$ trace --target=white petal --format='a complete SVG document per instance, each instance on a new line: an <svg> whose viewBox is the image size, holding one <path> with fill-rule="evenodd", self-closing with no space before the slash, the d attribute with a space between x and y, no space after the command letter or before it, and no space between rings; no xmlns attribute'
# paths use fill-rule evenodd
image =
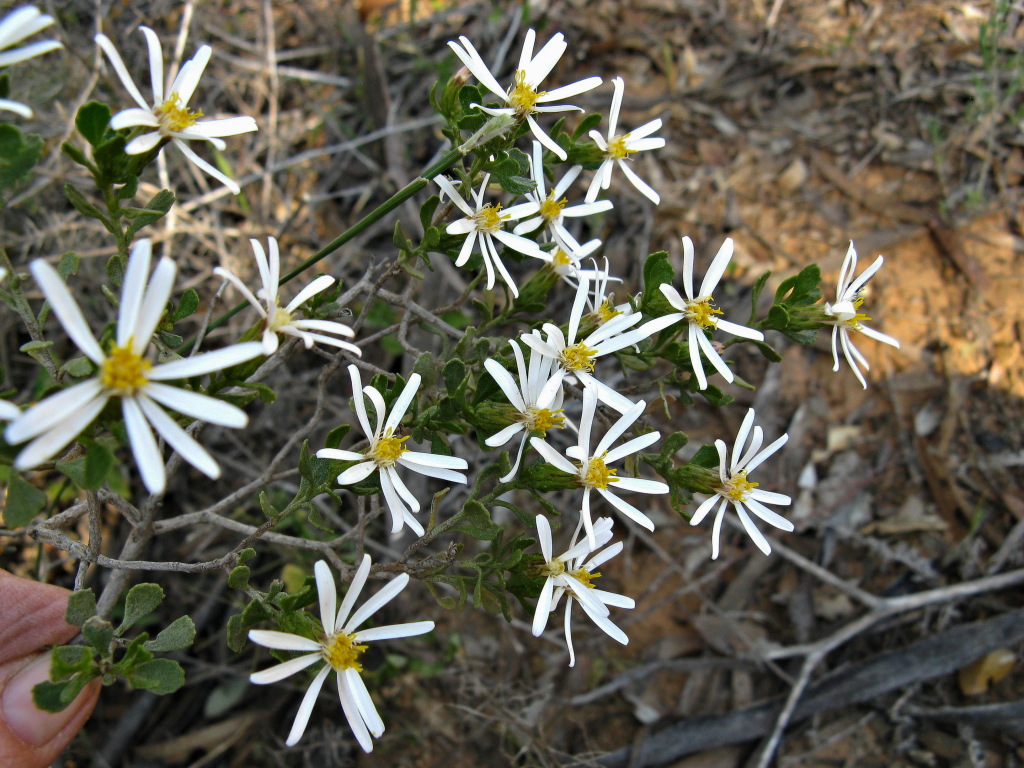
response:
<svg viewBox="0 0 1024 768"><path fill-rule="evenodd" d="M554 585L554 580L549 577L545 581L538 599L532 624L532 634L539 637L543 632L549 616L551 608L551 602Z"/></svg>
<svg viewBox="0 0 1024 768"><path fill-rule="evenodd" d="M155 403L141 393L134 398L153 427L184 460L209 477L215 479L221 475L220 467L210 454Z"/></svg>
<svg viewBox="0 0 1024 768"><path fill-rule="evenodd" d="M789 532L793 531L795 528L793 523L772 510L766 507L758 501L751 497L746 500L743 504L752 512L760 518L771 525L781 530Z"/></svg>
<svg viewBox="0 0 1024 768"><path fill-rule="evenodd" d="M385 431L396 429L400 423L413 399L419 387L421 379L419 373L413 373L407 381L404 389L392 405L392 409L385 422L384 427Z"/></svg>
<svg viewBox="0 0 1024 768"><path fill-rule="evenodd" d="M334 623L334 631L338 632L342 630L357 599L368 578L372 565L370 555L364 554L343 600Z"/></svg>
<svg viewBox="0 0 1024 768"><path fill-rule="evenodd" d="M657 432L653 432L638 436L608 451L603 460L607 463L614 462L624 457L638 452L660 440L661 435Z"/></svg>
<svg viewBox="0 0 1024 768"><path fill-rule="evenodd" d="M261 671L250 675L250 682L259 685L278 682L310 666L323 657L319 653L314 653L298 657Z"/></svg>
<svg viewBox="0 0 1024 768"><path fill-rule="evenodd" d="M627 162L619 160L618 164L623 173L635 188L656 205L660 204L660 194L640 178L631 168Z"/></svg>
<svg viewBox="0 0 1024 768"><path fill-rule="evenodd" d="M698 525L706 516L713 507L716 501L723 497L721 497L717 494L710 497L700 504L690 519L690 525Z"/></svg>
<svg viewBox="0 0 1024 768"><path fill-rule="evenodd" d="M752 521L743 506L739 504L735 504L740 520L744 528L755 544L765 555L770 555L771 551L770 545L764 536Z"/></svg>
<svg viewBox="0 0 1024 768"><path fill-rule="evenodd" d="M485 440L485 444L491 447L497 447L505 445L512 437L525 429L524 423L516 422L503 429Z"/></svg>
<svg viewBox="0 0 1024 768"><path fill-rule="evenodd" d="M379 591L362 605L345 623L343 632L352 633L364 622L400 593L409 582L409 575L402 573L389 582Z"/></svg>
<svg viewBox="0 0 1024 768"><path fill-rule="evenodd" d="M203 374L217 372L253 359L262 354L262 344L254 341L241 343L218 350L199 354L191 357L160 364L154 367L149 374L150 380L158 381L182 379Z"/></svg>
<svg viewBox="0 0 1024 768"><path fill-rule="evenodd" d="M7 426L4 435L6 441L11 444L17 444L35 437L55 427L59 427L59 432L66 433L64 422L75 417L82 409L89 409L92 402L98 398L101 400L100 411L109 398L103 391L103 385L97 377L75 385L50 396L28 409L16 420ZM68 442L78 434L76 432L69 435Z"/></svg>
<svg viewBox="0 0 1024 768"><path fill-rule="evenodd" d="M539 437L533 437L530 441L531 445L537 450L546 461L558 469L571 475L577 476L580 470L560 454L552 447Z"/></svg>
<svg viewBox="0 0 1024 768"><path fill-rule="evenodd" d="M732 257L734 249L734 244L732 238L726 238L726 239L712 263L702 282L700 289L700 296L707 296L712 294L725 271Z"/></svg>
<svg viewBox="0 0 1024 768"><path fill-rule="evenodd" d="M638 509L632 505L609 491L602 489L598 489L599 493L620 512L633 521L650 531L654 531L655 527L653 521Z"/></svg>
<svg viewBox="0 0 1024 768"><path fill-rule="evenodd" d="M365 684L357 671L352 668L348 668L343 671L348 689L352 692L358 709L371 734L375 737L380 737L386 728L373 703Z"/></svg>
<svg viewBox="0 0 1024 768"><path fill-rule="evenodd" d="M101 365L106 357L92 333L79 308L57 271L45 261L38 259L30 263L30 270L65 330L81 351L94 362Z"/></svg>
<svg viewBox="0 0 1024 768"><path fill-rule="evenodd" d="M514 406L521 412L525 412L527 407L519 390L519 386L506 369L499 363L495 360L489 359L484 362L485 368L499 386L510 402ZM521 382L522 385L527 382Z"/></svg>
<svg viewBox="0 0 1024 768"><path fill-rule="evenodd" d="M182 140L175 138L174 143L187 159L203 171L220 182L230 190L232 194L237 195L241 193L241 188L235 181L201 158L192 150Z"/></svg>
<svg viewBox="0 0 1024 768"><path fill-rule="evenodd" d="M106 404L108 398L104 395L92 399L65 419L57 426L42 434L26 446L18 455L14 463L15 468L22 471L29 469L51 458L69 443L97 417ZM19 422L15 422L8 426L9 429ZM46 405L45 401L35 408Z"/></svg>
<svg viewBox="0 0 1024 768"><path fill-rule="evenodd" d="M318 458L327 459L349 461L361 461L364 457L362 453L338 449L324 448L317 451L316 455Z"/></svg>
<svg viewBox="0 0 1024 768"><path fill-rule="evenodd" d="M337 593L334 577L326 561L320 560L314 564L314 574L317 587L320 610L321 621L324 627L329 627L336 617L337 603Z"/></svg>
<svg viewBox="0 0 1024 768"><path fill-rule="evenodd" d="M166 406L182 414L210 423L233 428L244 428L248 422L248 416L241 408L209 396L177 387L156 382L150 382L146 387L146 394Z"/></svg>
<svg viewBox="0 0 1024 768"><path fill-rule="evenodd" d="M141 239L132 247L124 276L118 312L117 333L117 345L124 348L132 337L145 292L151 260L151 240Z"/></svg>
<svg viewBox="0 0 1024 768"><path fill-rule="evenodd" d="M265 647L277 650L319 652L321 645L315 641L298 635L270 630L260 630L254 629L249 631L248 636L251 641Z"/></svg>
<svg viewBox="0 0 1024 768"><path fill-rule="evenodd" d="M372 751L372 740L366 726L364 718L359 709L355 696L345 675L339 674L337 680L338 691L343 711L357 741L364 752L368 753Z"/></svg>
<svg viewBox="0 0 1024 768"><path fill-rule="evenodd" d="M370 476L377 468L376 464L371 461L367 461L355 465L343 471L337 478L338 485L348 485L360 482Z"/></svg>
<svg viewBox="0 0 1024 768"><path fill-rule="evenodd" d="M310 718L313 708L325 681L331 669L330 665L326 665L316 676L305 693L286 741L286 746L293 746L301 739Z"/></svg>
<svg viewBox="0 0 1024 768"><path fill-rule="evenodd" d="M122 110L112 116L109 124L111 129L116 130L138 127L160 128L159 118L150 110L135 107ZM126 145L126 151L130 154L139 154L153 148L162 137L159 131L146 135L146 142L136 144L142 136L137 137ZM129 146L133 146L134 152L128 151ZM148 139L151 136L156 136L155 140Z"/></svg>
<svg viewBox="0 0 1024 768"><path fill-rule="evenodd" d="M152 432L137 401L130 397L122 397L122 410L129 441L144 484L151 494L161 494L165 490L166 478L163 458Z"/></svg>
<svg viewBox="0 0 1024 768"><path fill-rule="evenodd" d="M150 106L142 96L127 70L118 52L109 39L104 34L97 34L94 39L106 55L122 84L141 109L149 110Z"/></svg>
<svg viewBox="0 0 1024 768"><path fill-rule="evenodd" d="M403 638L420 635L431 631L435 628L433 620L381 626L356 632L354 636L357 643Z"/></svg>

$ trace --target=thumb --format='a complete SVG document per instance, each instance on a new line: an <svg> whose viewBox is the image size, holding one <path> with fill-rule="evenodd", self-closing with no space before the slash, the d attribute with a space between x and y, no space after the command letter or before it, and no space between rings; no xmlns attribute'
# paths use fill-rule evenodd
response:
<svg viewBox="0 0 1024 768"><path fill-rule="evenodd" d="M32 687L48 678L50 657L49 653L0 664L0 762L0 766L18 766L22 768L45 768L52 764L88 719L96 703L100 687L98 679L89 684L66 709L58 713L47 713L37 708L32 697Z"/></svg>

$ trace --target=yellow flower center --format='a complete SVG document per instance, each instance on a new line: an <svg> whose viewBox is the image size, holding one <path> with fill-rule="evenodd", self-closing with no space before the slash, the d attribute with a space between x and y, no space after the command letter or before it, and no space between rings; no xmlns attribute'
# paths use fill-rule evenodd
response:
<svg viewBox="0 0 1024 768"><path fill-rule="evenodd" d="M550 429L555 428L563 428L564 417L556 415L562 413L564 409L559 409L555 411L530 406L523 416L522 421L526 426L529 431L534 431L545 432Z"/></svg>
<svg viewBox="0 0 1024 768"><path fill-rule="evenodd" d="M523 119L533 111L538 100L546 94L546 92L537 92L533 86L526 82L526 70L517 70L513 84L509 89L507 95L510 104L515 111L517 118Z"/></svg>
<svg viewBox="0 0 1024 768"><path fill-rule="evenodd" d="M697 324L703 328L712 328L716 327L717 322L714 316L723 314L723 312L714 305L713 297L709 295L691 301L687 301L685 313L687 320Z"/></svg>
<svg viewBox="0 0 1024 768"><path fill-rule="evenodd" d="M747 472L741 471L728 480L721 489L720 492L734 502L741 503L747 501L750 494L759 484L747 481Z"/></svg>
<svg viewBox="0 0 1024 768"><path fill-rule="evenodd" d="M582 342L581 342L564 349L561 355L561 362L567 371L582 371L591 372L594 370L595 362L593 358L597 355L597 350L589 348Z"/></svg>
<svg viewBox="0 0 1024 768"><path fill-rule="evenodd" d="M130 338L124 347L115 347L107 357L103 364L100 377L101 381L106 388L121 395L130 396L143 387L148 383L147 373L151 370L152 366L149 360L135 353L132 349L132 341Z"/></svg>
<svg viewBox="0 0 1024 768"><path fill-rule="evenodd" d="M293 321L292 315L282 307L278 306L272 316L268 315L267 326L270 330L276 332L283 328L291 325Z"/></svg>
<svg viewBox="0 0 1024 768"><path fill-rule="evenodd" d="M615 309L611 302L611 298L606 298L604 302L601 304L596 313L600 324L604 324L618 315L622 314L619 310Z"/></svg>
<svg viewBox="0 0 1024 768"><path fill-rule="evenodd" d="M172 92L164 102L154 110L155 115L159 118L162 131L169 133L180 132L195 124L198 119L204 116L202 110L190 111L186 106L181 104L177 92Z"/></svg>
<svg viewBox="0 0 1024 768"><path fill-rule="evenodd" d="M482 231L491 233L496 231L501 228L502 221L509 218L509 215L500 215L501 206L499 203L494 205L487 205L472 217L478 231Z"/></svg>
<svg viewBox="0 0 1024 768"><path fill-rule="evenodd" d="M394 465L400 456L408 450L402 444L410 437L397 438L389 434L380 439L368 455L376 464L380 468L388 468Z"/></svg>
<svg viewBox="0 0 1024 768"><path fill-rule="evenodd" d="M568 254L563 249L559 248L555 252L552 260L552 264L557 267L562 266L568 266L572 263Z"/></svg>
<svg viewBox="0 0 1024 768"><path fill-rule="evenodd" d="M585 568L580 568L570 572L570 575L579 581L587 587L592 589L596 587L591 581L601 577L600 572L590 572Z"/></svg>
<svg viewBox="0 0 1024 768"><path fill-rule="evenodd" d="M548 577L555 577L559 576L565 572L564 562L558 559L555 559L546 563L538 568L537 570L541 576Z"/></svg>
<svg viewBox="0 0 1024 768"><path fill-rule="evenodd" d="M553 198L553 192L541 203L540 210L540 215L546 222L550 222L559 218L563 209L567 203L567 198L557 201Z"/></svg>
<svg viewBox="0 0 1024 768"><path fill-rule="evenodd" d="M608 141L608 145L606 153L609 157L616 159L625 159L631 154L635 153L637 150L628 149L626 143L630 135L629 132L621 136L615 136Z"/></svg>
<svg viewBox="0 0 1024 768"><path fill-rule="evenodd" d="M358 659L368 646L356 644L354 635L339 633L327 638L322 647L321 653L326 662L335 670L339 672L351 668L359 672L363 671Z"/></svg>
<svg viewBox="0 0 1024 768"><path fill-rule="evenodd" d="M617 482L616 469L609 468L604 464L603 457L592 457L587 465L582 481L585 486L606 489L610 483Z"/></svg>

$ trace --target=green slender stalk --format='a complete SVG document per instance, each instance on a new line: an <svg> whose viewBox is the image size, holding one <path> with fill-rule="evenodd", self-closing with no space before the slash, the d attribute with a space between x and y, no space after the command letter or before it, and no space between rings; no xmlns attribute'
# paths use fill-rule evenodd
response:
<svg viewBox="0 0 1024 768"><path fill-rule="evenodd" d="M425 170L422 175L407 185L358 222L286 274L280 280L279 285L283 285L306 271L390 213L425 188L431 179L449 169L465 156L466 150L464 145L450 150L434 164ZM208 331L223 325L226 321L249 305L243 301L211 322ZM181 352L188 352L195 342L191 340L182 347Z"/></svg>

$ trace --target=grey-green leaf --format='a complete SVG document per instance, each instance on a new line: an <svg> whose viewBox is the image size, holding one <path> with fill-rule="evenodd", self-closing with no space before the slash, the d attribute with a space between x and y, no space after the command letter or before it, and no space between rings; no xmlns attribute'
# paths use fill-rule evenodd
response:
<svg viewBox="0 0 1024 768"><path fill-rule="evenodd" d="M127 594L124 619L116 632L118 636L122 636L124 632L145 616L151 613L158 607L165 597L165 593L159 585L151 583L143 583L133 587Z"/></svg>
<svg viewBox="0 0 1024 768"><path fill-rule="evenodd" d="M144 644L147 649L154 652L165 652L182 650L191 646L195 639L196 633L196 628L192 618L186 615L176 620L158 634L156 638Z"/></svg>
<svg viewBox="0 0 1024 768"><path fill-rule="evenodd" d="M159 695L163 695L175 692L183 686L185 681L184 671L178 663L170 659L159 658L138 665L128 676L128 681L134 688L150 691Z"/></svg>

